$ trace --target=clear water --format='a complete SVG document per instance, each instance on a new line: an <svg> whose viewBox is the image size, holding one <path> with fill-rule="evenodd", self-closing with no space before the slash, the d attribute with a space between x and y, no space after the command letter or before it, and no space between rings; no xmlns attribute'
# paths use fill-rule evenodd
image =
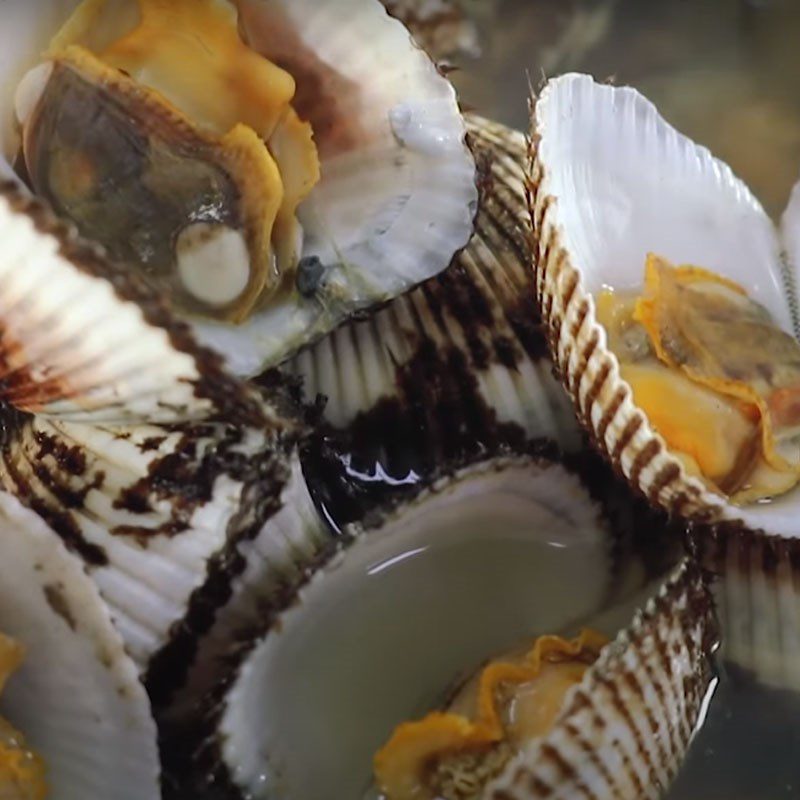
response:
<svg viewBox="0 0 800 800"><path fill-rule="evenodd" d="M501 0L473 2L482 33L483 56L467 64L453 76L467 107L521 129L527 126L526 98L529 84L537 85L543 77L574 69L635 86L648 95L675 126L728 162L758 196L771 216L778 219L800 170L800 0ZM800 797L800 695L767 689L725 668L706 721L669 796L670 800L765 800Z"/></svg>

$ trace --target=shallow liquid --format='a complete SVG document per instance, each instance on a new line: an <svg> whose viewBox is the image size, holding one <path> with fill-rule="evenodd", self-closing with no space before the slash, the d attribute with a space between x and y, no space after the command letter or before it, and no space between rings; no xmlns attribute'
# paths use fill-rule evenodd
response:
<svg viewBox="0 0 800 800"><path fill-rule="evenodd" d="M371 777L371 758L401 721L420 717L436 706L486 659L544 633L571 630L603 600L605 564L595 544L565 544L532 541L476 523L475 530L441 532L425 546L394 548L388 540L384 549L347 578L347 588L329 586L323 598L306 595L303 601L314 624L284 631L280 657L272 663L269 678L273 685L292 686L292 691L274 694L269 703L282 742L304 741L315 755L314 772L306 774L303 758L277 741L274 746L276 770L286 776L287 795L305 800L331 800L330 785L337 785L341 800L363 796ZM360 724L342 727L341 719L356 719ZM390 690L390 675L403 676ZM408 586L421 587L409 595Z"/></svg>

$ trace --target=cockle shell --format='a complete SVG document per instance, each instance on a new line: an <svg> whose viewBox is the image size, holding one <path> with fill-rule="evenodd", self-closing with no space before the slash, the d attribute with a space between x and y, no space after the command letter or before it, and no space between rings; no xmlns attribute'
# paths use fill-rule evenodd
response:
<svg viewBox="0 0 800 800"><path fill-rule="evenodd" d="M0 467L0 483L40 515L80 559L100 590L127 648L154 694L168 693L169 686L182 682L186 649L192 647L196 636L213 622L216 607L226 601L229 584L245 568L244 554L252 541L291 538L295 526L312 540L326 531L300 478L290 474L291 440L282 443L271 430L208 422L170 426L103 427L53 421L6 412Z"/></svg>
<svg viewBox="0 0 800 800"><path fill-rule="evenodd" d="M608 348L606 332L596 319L594 297L602 288L631 289L639 284L647 252L657 252L674 263L699 264L744 286L752 297L768 309L779 326L791 331L793 321L791 281L781 259L778 235L757 200L728 167L668 125L649 102L634 90L597 84L589 76L569 75L548 82L533 106L529 191L535 243L536 291L547 326L551 353L584 427L620 472L651 502L676 515L710 522L728 520L775 535L798 536L796 509L800 496L796 491L769 503L738 508L688 474L633 400L630 386L621 378L617 358Z"/></svg>
<svg viewBox="0 0 800 800"><path fill-rule="evenodd" d="M0 630L23 643L25 655L22 667L10 678L0 701L0 712L22 731L31 746L44 758L52 800L82 800L113 797L122 800L156 800L160 797L157 734L148 699L134 663L128 654L96 587L84 571L84 565L35 514L5 492L0 494Z"/></svg>
<svg viewBox="0 0 800 800"><path fill-rule="evenodd" d="M387 300L442 270L471 234L477 196L474 163L464 141L465 130L452 87L398 21L390 18L377 0L344 0L334 5L306 0L288 3L283 0L237 0L241 32L248 45L290 73L298 83L293 108L313 125L323 178L297 212L304 234L297 284L241 325L194 321L194 330L201 340L223 354L233 372L250 375L280 361L302 345L319 337L356 311ZM1 171L8 172L20 144L11 127L13 85L37 60L77 2L49 0L32 14L31 7L16 7L5 25L3 65L9 81L7 94L0 96L0 148L7 162ZM98 41L135 15L135 0L109 0L96 6L114 23L95 32Z"/></svg>
<svg viewBox="0 0 800 800"><path fill-rule="evenodd" d="M57 419L127 424L141 422L173 423L222 413L228 419L254 423L266 420L269 413L260 401L224 372L220 357L196 344L187 327L178 321L138 276L108 261L96 247L78 237L68 226L57 221L45 207L27 197L10 183L0 185L0 233L3 243L0 274L3 290L0 300L0 398L16 407Z"/></svg>
<svg viewBox="0 0 800 800"><path fill-rule="evenodd" d="M493 651L536 630L562 629L625 594L633 584L622 575L642 574L632 565L616 559L620 554L601 506L574 472L547 457L519 456L472 462L406 500L373 511L361 524L345 528L342 539L324 549L305 574L265 597L260 624L242 631L241 642L224 662L227 673L208 694L213 712L200 724L178 726L166 748L182 753L193 736L197 752L184 768L198 796L307 797L362 796L369 777L371 757L393 726L421 703L434 701L455 676ZM685 650L681 668L703 685L708 647L709 603L671 606L685 588L707 597L695 572L648 610L640 629L661 670L661 639ZM647 699L624 728L652 718L656 727L693 718L702 700L700 688L683 696L683 671L675 687L662 685L664 708L646 686ZM683 728L666 753L660 779L670 777L688 739ZM637 638L631 637L631 670L638 671L637 658L652 658ZM557 590L564 601L556 605L544 599ZM307 770L309 750L315 752L315 770ZM656 646L647 638L656 617ZM564 596L565 581L575 590ZM689 634L690 617L698 635ZM296 691L285 691L289 677Z"/></svg>
<svg viewBox="0 0 800 800"><path fill-rule="evenodd" d="M285 364L282 371L301 380L305 400L312 404L318 395L325 399L324 418L332 427L347 432L354 468L371 471L376 462L395 479L409 473L428 474L443 462L477 448L492 448L503 442L542 438L552 439L568 451L579 448L580 437L568 397L555 380L535 302L531 260L530 228L524 194L525 136L502 125L467 114L469 140L479 168L481 193L474 237L446 270L368 317L344 325Z"/></svg>

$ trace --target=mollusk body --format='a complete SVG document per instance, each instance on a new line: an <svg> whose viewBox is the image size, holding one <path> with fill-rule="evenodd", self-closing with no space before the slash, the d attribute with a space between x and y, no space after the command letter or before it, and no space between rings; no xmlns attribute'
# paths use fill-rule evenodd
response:
<svg viewBox="0 0 800 800"><path fill-rule="evenodd" d="M613 350L620 338L602 304L604 289L640 293L647 253L654 253L674 264L702 267L714 276L705 282L709 292L729 292L741 298L742 321L755 308L766 323L774 344L753 355L776 373L793 362L780 357L779 339L793 352L791 282L780 260L778 235L760 205L728 168L661 120L655 108L633 89L601 86L587 76L568 75L548 83L533 109L533 137L529 181L535 242L536 290L548 328L550 349L583 425L626 478L654 504L676 514L711 522L734 519L748 528L791 537L798 535L795 510L800 497L795 490L762 505L736 505L702 477L679 451L651 403L647 414L637 401L636 381L624 355ZM673 407L686 414L685 435L697 426L703 403L674 401ZM747 488L733 492L744 500L777 494L793 484L793 477L788 485ZM677 398L681 376L665 385ZM790 437L786 453L793 462L795 444ZM777 450L765 446L764 457L776 459ZM729 348L735 349L735 336L728 332ZM673 427L682 432L679 418Z"/></svg>
<svg viewBox="0 0 800 800"><path fill-rule="evenodd" d="M22 124L22 144L29 181L63 214L132 270L140 270L183 309L202 340L220 350L236 372L252 374L326 332L353 311L390 298L441 270L470 236L476 196L474 172L453 90L396 20L390 19L376 0L352 0L336 5L216 0L164 3L153 0L87 0L77 8L52 0L34 27L23 9L15 12L19 40L9 44L7 58L17 74L45 49L45 59L25 75L16 92L15 113ZM16 157L19 140L4 131L2 146L9 165ZM0 109L10 116L10 96Z"/></svg>

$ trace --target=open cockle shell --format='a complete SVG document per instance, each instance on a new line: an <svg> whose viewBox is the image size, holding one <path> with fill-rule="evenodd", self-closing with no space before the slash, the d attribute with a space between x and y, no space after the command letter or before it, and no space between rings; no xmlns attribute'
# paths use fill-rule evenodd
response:
<svg viewBox="0 0 800 800"><path fill-rule="evenodd" d="M689 474L633 401L631 387L621 378L618 360L608 347L606 330L596 321L595 298L603 288L634 289L641 286L646 254L653 251L676 264L697 264L741 284L753 299L765 306L782 329L792 331L791 281L781 261L778 235L757 200L729 168L664 122L653 105L633 89L597 84L589 76L567 75L549 82L533 104L529 190L535 242L536 291L546 323L551 352L584 426L620 472L653 503L677 515L710 521L735 520L752 529L789 536L799 535L795 518L800 495L796 490L767 504L736 507Z"/></svg>
<svg viewBox="0 0 800 800"><path fill-rule="evenodd" d="M266 418L260 404L222 370L220 357L197 345L187 327L173 318L170 312L138 276L108 262L97 248L80 238L38 203L30 200L10 183L0 184L0 283L3 288L0 298L0 399L21 409L61 419L128 424L146 421L169 423L217 414L251 423Z"/></svg>
<svg viewBox="0 0 800 800"><path fill-rule="evenodd" d="M301 379L306 400L312 403L317 395L326 397L325 418L335 428L348 430L353 438L353 458L360 463L372 454L391 473L413 469L418 474L477 445L491 449L493 443L511 438L518 441L543 437L553 439L566 449L575 449L580 439L568 398L554 377L535 303L530 257L530 228L524 193L525 139L521 133L473 115L466 115L469 140L479 168L481 194L473 239L445 271L363 320L349 322L284 364L283 371Z"/></svg>
<svg viewBox="0 0 800 800"><path fill-rule="evenodd" d="M229 584L243 567L239 547L257 535L271 537L271 519L284 505L283 496L289 478L287 447L268 432L216 422L169 427L147 425L125 428L96 427L7 414L0 472L1 483L45 519L71 550L81 558L103 596L127 649L142 672L152 671L161 691L182 679L182 648L192 647L194 636L212 623L216 608L226 600ZM298 527L315 524L311 499L296 493L288 512Z"/></svg>
<svg viewBox="0 0 800 800"><path fill-rule="evenodd" d="M106 607L79 559L71 555L41 520L4 491L0 494L0 631L17 639L26 648L22 666L10 679L0 699L0 713L24 734L30 746L44 758L51 800L83 800L112 797L121 800L156 800L160 797L157 734L148 699L132 660L128 657Z"/></svg>
<svg viewBox="0 0 800 800"><path fill-rule="evenodd" d="M440 271L470 236L475 207L474 163L464 142L464 128L452 87L397 20L391 19L377 0L344 0L333 5L306 0L238 0L239 28L246 43L295 77L297 88L292 107L312 124L323 177L297 212L304 236L296 279L242 325L196 321L195 330L200 339L222 353L235 373L250 374L277 362L303 344L321 336L354 311L388 299ZM52 37L79 3L47 0L34 12L32 6L14 8L14 24L3 25L6 74L19 80L26 69L35 65ZM111 0L102 5L90 39L98 49L136 20L136 0ZM11 131L13 84L0 100L3 134L0 147L9 164L16 156L19 140ZM36 103L35 80L17 99L23 110Z"/></svg>
<svg viewBox="0 0 800 800"><path fill-rule="evenodd" d="M602 508L576 475L555 461L530 455L474 462L396 506L373 511L362 524L346 527L342 540L328 547L300 580L288 584L263 607L260 627L247 631L227 662L228 677L211 692L214 714L188 731L201 738L191 770L211 797L361 797L369 786L371 759L395 723L441 699L449 684L485 657L539 630L560 630L602 607L630 584L614 555L615 541ZM166 746L185 748L188 740L184 735ZM308 753L314 752L314 770L308 770Z"/></svg>

